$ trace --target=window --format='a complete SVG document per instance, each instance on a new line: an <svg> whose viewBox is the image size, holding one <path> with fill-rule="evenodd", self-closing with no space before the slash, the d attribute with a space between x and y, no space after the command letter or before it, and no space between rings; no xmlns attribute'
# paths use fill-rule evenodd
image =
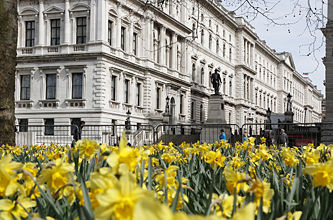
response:
<svg viewBox="0 0 333 220"><path fill-rule="evenodd" d="M21 81L20 98L22 100L30 100L30 75L21 75Z"/></svg>
<svg viewBox="0 0 333 220"><path fill-rule="evenodd" d="M192 65L192 81L195 82L196 68L196 66L194 62Z"/></svg>
<svg viewBox="0 0 333 220"><path fill-rule="evenodd" d="M204 42L204 29L202 29L201 32L201 43L203 46Z"/></svg>
<svg viewBox="0 0 333 220"><path fill-rule="evenodd" d="M47 74L46 77L46 99L55 99L56 97L56 74Z"/></svg>
<svg viewBox="0 0 333 220"><path fill-rule="evenodd" d="M124 93L125 97L124 95L125 101L124 99L125 103L129 103L129 84L130 80L126 79L125 78L124 84L125 88L124 89L125 95Z"/></svg>
<svg viewBox="0 0 333 220"><path fill-rule="evenodd" d="M227 79L223 78L223 93L225 96L226 92L226 80Z"/></svg>
<svg viewBox="0 0 333 220"><path fill-rule="evenodd" d="M114 101L116 100L116 79L117 77L113 75L111 79L111 100Z"/></svg>
<svg viewBox="0 0 333 220"><path fill-rule="evenodd" d="M184 100L184 95L180 95L180 114L183 114L183 100L184 102L183 98Z"/></svg>
<svg viewBox="0 0 333 220"><path fill-rule="evenodd" d="M222 54L223 52L223 57L225 57L226 53L226 47L225 43L223 43L223 47Z"/></svg>
<svg viewBox="0 0 333 220"><path fill-rule="evenodd" d="M204 115L203 114L203 106L201 103L200 108L200 122L203 122Z"/></svg>
<svg viewBox="0 0 333 220"><path fill-rule="evenodd" d="M137 106L141 106L141 83L137 83L137 89L136 93L137 91L136 98L136 104Z"/></svg>
<svg viewBox="0 0 333 220"><path fill-rule="evenodd" d="M209 20L209 26L211 29L211 24L212 24L211 20Z"/></svg>
<svg viewBox="0 0 333 220"><path fill-rule="evenodd" d="M74 135L75 129L80 127L81 118L71 118L71 135Z"/></svg>
<svg viewBox="0 0 333 220"><path fill-rule="evenodd" d="M195 118L195 113L194 115L195 109L194 110L195 107L195 103L193 102L191 102L191 119L194 120Z"/></svg>
<svg viewBox="0 0 333 220"><path fill-rule="evenodd" d="M45 132L45 135L54 135L54 119L44 119L45 130L44 134Z"/></svg>
<svg viewBox="0 0 333 220"><path fill-rule="evenodd" d="M25 22L26 28L26 39L25 46L28 47L33 47L35 44L35 21L27 21Z"/></svg>
<svg viewBox="0 0 333 220"><path fill-rule="evenodd" d="M112 45L112 31L113 21L109 20L108 23L108 41L109 45Z"/></svg>
<svg viewBox="0 0 333 220"><path fill-rule="evenodd" d="M201 76L200 83L203 84L204 84L204 67L202 67L201 70Z"/></svg>
<svg viewBox="0 0 333 220"><path fill-rule="evenodd" d="M201 22L205 21L204 20L204 14L201 14Z"/></svg>
<svg viewBox="0 0 333 220"><path fill-rule="evenodd" d="M72 78L72 98L75 99L82 99L83 82L83 74L81 73L73 73Z"/></svg>
<svg viewBox="0 0 333 220"><path fill-rule="evenodd" d="M160 100L161 92L161 88L158 87L156 90L156 109L160 109Z"/></svg>
<svg viewBox="0 0 333 220"><path fill-rule="evenodd" d="M85 32L87 32L86 27L87 23L86 22L86 17L78 17L77 20L77 28L76 26L77 30L76 32L77 38L76 43L78 44L82 44L86 43L86 37L87 33Z"/></svg>
<svg viewBox="0 0 333 220"><path fill-rule="evenodd" d="M216 42L216 52L218 55L219 47L219 39L217 39Z"/></svg>
<svg viewBox="0 0 333 220"><path fill-rule="evenodd" d="M51 22L51 45L60 45L60 19L52 19Z"/></svg>
<svg viewBox="0 0 333 220"><path fill-rule="evenodd" d="M133 54L136 55L137 55L137 33L133 33Z"/></svg>
<svg viewBox="0 0 333 220"><path fill-rule="evenodd" d="M230 78L229 85L229 95L232 96L232 81Z"/></svg>
<svg viewBox="0 0 333 220"><path fill-rule="evenodd" d="M231 63L232 57L232 48L229 48L229 60Z"/></svg>
<svg viewBox="0 0 333 220"><path fill-rule="evenodd" d="M196 35L195 32L196 30L196 26L193 22L192 29L192 36L194 39Z"/></svg>
<svg viewBox="0 0 333 220"><path fill-rule="evenodd" d="M19 132L27 132L28 130L28 119L19 119Z"/></svg>
<svg viewBox="0 0 333 220"><path fill-rule="evenodd" d="M121 48L124 52L125 50L125 36L126 38L125 34L126 28L125 27L121 27Z"/></svg>
<svg viewBox="0 0 333 220"><path fill-rule="evenodd" d="M210 33L209 38L209 49L211 49L212 45L212 35Z"/></svg>

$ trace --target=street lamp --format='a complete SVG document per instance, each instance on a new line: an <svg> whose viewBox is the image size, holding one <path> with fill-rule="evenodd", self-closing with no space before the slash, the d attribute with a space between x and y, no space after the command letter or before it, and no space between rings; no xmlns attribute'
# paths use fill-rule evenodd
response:
<svg viewBox="0 0 333 220"><path fill-rule="evenodd" d="M167 95L166 100L165 113L168 114L169 114L169 101L170 99Z"/></svg>
<svg viewBox="0 0 333 220"><path fill-rule="evenodd" d="M130 130L130 126L131 128L130 123L130 117L131 113L129 109L128 110L126 113L127 117L125 123L125 128L126 130Z"/></svg>

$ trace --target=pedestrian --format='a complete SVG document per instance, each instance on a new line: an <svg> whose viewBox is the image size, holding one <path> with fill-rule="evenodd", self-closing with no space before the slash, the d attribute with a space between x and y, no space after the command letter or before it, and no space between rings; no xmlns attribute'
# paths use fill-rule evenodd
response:
<svg viewBox="0 0 333 220"><path fill-rule="evenodd" d="M219 140L223 140L226 141L226 135L223 128L222 130L221 128L219 136Z"/></svg>
<svg viewBox="0 0 333 220"><path fill-rule="evenodd" d="M71 147L73 148L75 147L75 143L79 140L81 139L82 131L82 130L85 125L85 121L80 121L80 123L79 127L75 126L74 129L73 139Z"/></svg>
<svg viewBox="0 0 333 220"><path fill-rule="evenodd" d="M282 130L281 128L280 140L280 144L283 146L287 146L288 144L288 136L283 128Z"/></svg>
<svg viewBox="0 0 333 220"><path fill-rule="evenodd" d="M244 142L248 140L247 132L245 132L243 133L243 137L242 141Z"/></svg>

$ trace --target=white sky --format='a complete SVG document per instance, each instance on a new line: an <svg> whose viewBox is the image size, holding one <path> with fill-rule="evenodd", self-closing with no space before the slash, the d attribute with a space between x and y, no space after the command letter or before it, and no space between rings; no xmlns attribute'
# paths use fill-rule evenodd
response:
<svg viewBox="0 0 333 220"><path fill-rule="evenodd" d="M279 4L274 8L270 17L283 16L283 19L277 20L283 23L289 22L295 19L301 19L297 24L280 26L278 25L269 24L269 21L262 16L259 16L251 21L251 16L247 19L255 28L258 35L261 39L266 41L267 45L279 52L286 51L292 53L296 69L300 74L309 73L309 76L313 83L315 85L321 90L324 95L325 91L325 88L323 84L325 77L325 67L322 62L322 59L325 55L325 43L320 49L315 52L315 55L306 56L309 52L307 48L301 45L312 43L313 39L308 31L304 32L306 27L305 12L307 4L307 0L299 0L301 6L297 9L295 13L291 13L294 0L281 0ZM323 41L323 35L319 28L313 28L318 30L314 32L318 40L315 46L319 46ZM311 0L314 8L321 6L321 0ZM230 10L232 10L236 7L225 5L223 1L222 2L223 6ZM286 13L291 15L285 17ZM276 2L276 0L271 0L271 2ZM238 15L243 12L238 11ZM302 11L302 7L304 7L304 11ZM324 9L325 13L326 16L326 9Z"/></svg>

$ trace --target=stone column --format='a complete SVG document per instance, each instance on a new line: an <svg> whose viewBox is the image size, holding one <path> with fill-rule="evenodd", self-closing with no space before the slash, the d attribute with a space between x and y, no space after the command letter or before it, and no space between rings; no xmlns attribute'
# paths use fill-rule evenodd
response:
<svg viewBox="0 0 333 220"><path fill-rule="evenodd" d="M89 41L91 42L95 41L96 27L97 23L95 18L96 14L96 0L91 0L90 7L90 21L88 29L89 27ZM100 17L100 14L99 15Z"/></svg>
<svg viewBox="0 0 333 220"><path fill-rule="evenodd" d="M115 32L117 36L116 37L116 43L115 48L120 49L121 49L121 44L120 46L121 42L121 19L118 17L117 16L116 23L116 28Z"/></svg>
<svg viewBox="0 0 333 220"><path fill-rule="evenodd" d="M70 26L69 9L70 9L69 0L65 0L65 4L64 19L64 42L62 43L66 44L70 44Z"/></svg>
<svg viewBox="0 0 333 220"><path fill-rule="evenodd" d="M39 40L38 43L39 46L43 46L45 44L44 40L45 38L44 33L45 35L44 28L45 30L44 19L43 13L44 11L44 0L40 0L39 3L39 16L38 37Z"/></svg>
<svg viewBox="0 0 333 220"><path fill-rule="evenodd" d="M166 53L166 47L165 49L166 45L165 42L166 28L162 26L161 25L160 32L160 48L158 48L159 50L160 56L160 60L159 60L161 65L163 66L166 65L166 60L165 55L166 57L165 51Z"/></svg>
<svg viewBox="0 0 333 220"><path fill-rule="evenodd" d="M177 70L177 34L173 32L172 34L171 43L172 48L171 51L171 61L170 59L171 65L171 69L175 70L176 68Z"/></svg>
<svg viewBox="0 0 333 220"><path fill-rule="evenodd" d="M96 25L97 26L96 30L98 30L96 34L97 38L97 41L102 41L107 42L107 26L108 22L106 18L106 4L105 0L98 0L97 9L97 10L95 9L96 12L94 16L96 19L97 20Z"/></svg>
<svg viewBox="0 0 333 220"><path fill-rule="evenodd" d="M134 34L133 29L134 31L133 25L134 27L133 22L131 22L129 26L128 33L128 40L126 49L127 48L128 48L128 52L129 54L133 54L133 32Z"/></svg>

